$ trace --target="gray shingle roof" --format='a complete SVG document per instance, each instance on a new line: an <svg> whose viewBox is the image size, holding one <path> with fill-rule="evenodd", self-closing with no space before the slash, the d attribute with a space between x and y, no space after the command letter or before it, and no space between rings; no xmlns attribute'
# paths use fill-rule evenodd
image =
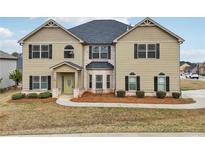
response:
<svg viewBox="0 0 205 154"><path fill-rule="evenodd" d="M115 20L94 20L67 30L69 31L89 44L112 44L113 40L122 34L127 31L127 28L131 28L131 26Z"/></svg>
<svg viewBox="0 0 205 154"><path fill-rule="evenodd" d="M92 69L112 69L115 67L113 65L108 62L92 62L86 65L86 69L89 69L87 70Z"/></svg>
<svg viewBox="0 0 205 154"><path fill-rule="evenodd" d="M7 53L0 50L0 59L4 59L13 60L17 60L17 57L15 57Z"/></svg>

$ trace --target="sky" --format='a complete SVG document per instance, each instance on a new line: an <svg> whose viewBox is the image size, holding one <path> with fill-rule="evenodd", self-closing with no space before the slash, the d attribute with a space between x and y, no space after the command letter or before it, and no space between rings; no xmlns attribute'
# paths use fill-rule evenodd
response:
<svg viewBox="0 0 205 154"><path fill-rule="evenodd" d="M169 17L153 17L152 19L173 32L184 39L185 41L181 46L180 58L183 60L193 62L200 62L205 61L205 18L189 17L182 18L178 17L173 18ZM16 42L20 39L42 24L47 20L51 18L47 17L30 17L32 18L26 17L25 18L19 17L0 17L0 50L10 53L15 52L21 52L21 46ZM119 17L97 18L93 17L89 18L83 17L82 18L78 17L73 18L71 17L50 17L60 23L64 28L70 28L75 26L92 20L99 19L114 19L133 26L139 22L145 18L139 17L141 18L135 17Z"/></svg>

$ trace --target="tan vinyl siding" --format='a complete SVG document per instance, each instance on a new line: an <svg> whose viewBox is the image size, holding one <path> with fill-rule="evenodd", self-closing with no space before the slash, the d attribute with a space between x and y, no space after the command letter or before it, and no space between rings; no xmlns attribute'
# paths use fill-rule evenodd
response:
<svg viewBox="0 0 205 154"><path fill-rule="evenodd" d="M82 66L83 48L82 44L72 36L67 33L61 29L57 28L43 28L43 29L39 31L35 34L27 39L24 43L22 48L23 50L23 90L29 90L29 75L51 75L51 70L49 69L50 67L66 60ZM29 59L29 50L28 48L29 44L52 44L52 59ZM64 58L64 47L67 45L72 45L74 48L74 59L70 58Z"/></svg>
<svg viewBox="0 0 205 154"><path fill-rule="evenodd" d="M135 72L136 74L140 76L141 83L140 88L146 92L154 92L154 76L158 75L161 72L165 73L165 75L170 76L170 91L179 91L179 57L180 47L176 39L171 36L167 33L156 27L139 27L129 33L117 42L116 47L116 89L125 89L125 76L131 72ZM134 59L134 44L137 43L151 43L149 42L156 43L160 43L160 59Z"/></svg>

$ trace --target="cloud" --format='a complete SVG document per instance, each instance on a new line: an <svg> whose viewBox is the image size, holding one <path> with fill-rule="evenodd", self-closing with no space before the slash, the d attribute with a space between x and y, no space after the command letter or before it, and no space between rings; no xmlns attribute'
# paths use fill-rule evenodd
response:
<svg viewBox="0 0 205 154"><path fill-rule="evenodd" d="M204 62L205 60L205 49L191 49L189 50L182 50L181 53L181 60L184 60L194 62Z"/></svg>
<svg viewBox="0 0 205 154"><path fill-rule="evenodd" d="M10 53L15 52L21 52L21 47L17 42L17 40L0 40L0 50Z"/></svg>
<svg viewBox="0 0 205 154"><path fill-rule="evenodd" d="M13 34L8 28L0 27L0 36L9 37L13 35Z"/></svg>
<svg viewBox="0 0 205 154"><path fill-rule="evenodd" d="M73 25L78 25L92 20L103 19L113 19L124 23L129 24L129 18L127 17L53 17L52 19L56 20L57 22L68 23L72 24Z"/></svg>

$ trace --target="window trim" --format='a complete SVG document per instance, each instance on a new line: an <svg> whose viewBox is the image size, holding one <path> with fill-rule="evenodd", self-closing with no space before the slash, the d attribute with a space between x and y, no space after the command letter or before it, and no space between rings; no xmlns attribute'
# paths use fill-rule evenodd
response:
<svg viewBox="0 0 205 154"><path fill-rule="evenodd" d="M32 51L31 49L32 53L32 59L49 59L49 44L32 44L32 49L31 47ZM44 45L48 46L48 52L47 50L48 54L48 57L46 58L42 58L42 52L46 52L47 51L42 51L42 46ZM39 58L35 58L33 55L34 52L39 52ZM39 46L39 51L33 51L33 47L35 46Z"/></svg>
<svg viewBox="0 0 205 154"><path fill-rule="evenodd" d="M48 76L44 75L40 76L41 75L36 75L32 76L32 89L35 90L47 90L48 88ZM46 77L47 78L47 82L43 82L43 83L47 83L47 88L42 88L42 84L41 86L42 82L42 77ZM33 85L35 84L33 83L38 83L39 84L39 88L37 89L36 87L35 89ZM39 82L34 82L34 77L38 77L39 78Z"/></svg>
<svg viewBox="0 0 205 154"><path fill-rule="evenodd" d="M91 49L92 49L91 54L92 52L92 59L97 60L101 59L104 60L109 59L109 45L93 45ZM93 54L94 52L93 51L95 50L92 50L96 47L100 48L99 49L98 56L100 58L94 58ZM103 53L106 53L107 55L107 57L106 58L102 58L101 54ZM102 53L102 47L107 47L107 52L105 52L103 51Z"/></svg>
<svg viewBox="0 0 205 154"><path fill-rule="evenodd" d="M137 57L140 59L153 59L157 59L157 45L158 43L151 43L153 42L149 43L138 43L137 48ZM148 51L149 53L148 47L149 45L153 45L154 44L155 46L155 57L154 58L150 57L150 58L148 56ZM141 51L139 51L139 45L146 45L146 49L145 52L146 57L144 58L139 57L139 52L143 52ZM153 52L153 51L152 50L152 52Z"/></svg>
<svg viewBox="0 0 205 154"><path fill-rule="evenodd" d="M96 76L95 74L95 89L103 89L103 75L101 75L97 74ZM97 82L100 83L98 82L102 83L102 88L97 88ZM102 81L97 81L97 76L101 76L102 77Z"/></svg>
<svg viewBox="0 0 205 154"><path fill-rule="evenodd" d="M137 91L137 75L128 75L128 91ZM131 90L130 87L130 80L129 82L130 78L131 77L135 77L136 85L135 83L136 89L135 90Z"/></svg>
<svg viewBox="0 0 205 154"><path fill-rule="evenodd" d="M164 78L164 90L166 93L166 83L167 85L166 80L166 76L164 75L158 75L157 78L157 91L161 91L163 90L159 90L159 85L163 85L161 84L159 84L159 78Z"/></svg>

